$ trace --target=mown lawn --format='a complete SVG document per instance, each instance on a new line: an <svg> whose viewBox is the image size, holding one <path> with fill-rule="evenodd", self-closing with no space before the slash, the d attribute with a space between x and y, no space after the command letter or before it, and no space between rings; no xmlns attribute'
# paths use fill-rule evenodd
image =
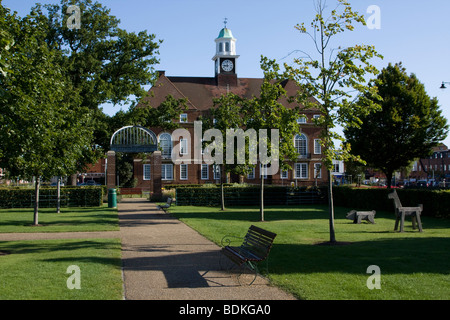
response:
<svg viewBox="0 0 450 320"><path fill-rule="evenodd" d="M123 298L123 288L121 270L121 239L75 239L68 240L0 241L0 300L115 300ZM41 226L31 226L33 221L33 209L14 209L0 210L0 233L66 232L97 231L119 231L117 210L104 207L96 208L63 208L61 214L56 214L54 209L39 209L39 222ZM70 276L76 276L74 272L67 273L69 266L78 266L80 273L80 289L68 289L67 281L75 283Z"/></svg>
<svg viewBox="0 0 450 320"><path fill-rule="evenodd" d="M229 208L223 213L219 208L203 207L180 207L172 206L170 212L209 239L219 244L224 235L244 236L249 226L253 224L278 234L269 257L269 277L272 283L292 293L300 299L324 299L328 300L343 299L380 299L397 300L416 299L420 300L433 299L450 299L450 221L426 217L422 218L424 233L412 229L411 220L407 219L404 233L394 232L395 214L386 212L377 212L374 225L364 222L358 225L344 218L350 209L344 208L336 208L335 228L337 241L346 244L333 246L320 244L329 240L328 210L327 206L281 207L271 207L265 209L265 222L259 222L259 209L245 207ZM367 268L372 265L379 266L381 273L381 289L368 290L367 282L372 273L367 273Z"/></svg>
<svg viewBox="0 0 450 320"><path fill-rule="evenodd" d="M33 209L0 209L0 233L15 233L52 232L78 232L101 231L117 231L119 230L117 209L112 209L105 206L101 207L83 208L62 208L61 213L57 214L54 208L45 208L39 209L39 222L40 226L32 226L33 222Z"/></svg>
<svg viewBox="0 0 450 320"><path fill-rule="evenodd" d="M0 242L0 300L115 300L122 299L123 292L121 270L121 244L120 239L79 239L75 240L51 240ZM80 273L80 289L75 288L70 289L76 282L71 277L76 274L72 271L67 273L69 266L78 266Z"/></svg>

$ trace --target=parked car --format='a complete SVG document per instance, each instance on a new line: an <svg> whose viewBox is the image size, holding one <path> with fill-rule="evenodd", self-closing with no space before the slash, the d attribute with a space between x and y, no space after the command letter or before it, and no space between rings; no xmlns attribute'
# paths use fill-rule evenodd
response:
<svg viewBox="0 0 450 320"><path fill-rule="evenodd" d="M85 185L90 186L100 185L97 183L93 180L87 180Z"/></svg>
<svg viewBox="0 0 450 320"><path fill-rule="evenodd" d="M425 180L418 180L416 184L417 187L428 187L429 185L427 181Z"/></svg>

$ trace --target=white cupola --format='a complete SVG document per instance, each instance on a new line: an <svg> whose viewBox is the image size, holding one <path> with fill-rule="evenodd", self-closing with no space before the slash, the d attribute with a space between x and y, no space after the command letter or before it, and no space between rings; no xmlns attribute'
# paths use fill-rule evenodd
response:
<svg viewBox="0 0 450 320"><path fill-rule="evenodd" d="M212 59L215 63L215 74L236 74L236 59L240 56L236 54L236 40L233 36L231 30L226 27L227 20L225 18L225 27L219 32L219 36L215 39L216 47L216 53Z"/></svg>

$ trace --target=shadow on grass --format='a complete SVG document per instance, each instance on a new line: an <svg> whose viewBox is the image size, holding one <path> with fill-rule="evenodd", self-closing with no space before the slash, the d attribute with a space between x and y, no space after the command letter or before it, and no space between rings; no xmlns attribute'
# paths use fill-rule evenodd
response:
<svg viewBox="0 0 450 320"><path fill-rule="evenodd" d="M260 221L260 216L259 207L243 206L239 206L235 207L230 207L223 211L216 207L175 207L169 212L179 219L188 218L217 219L244 221ZM264 221L289 220L328 219L326 206L305 206L300 208L283 206L272 206L264 208ZM187 212L184 209L189 208Z"/></svg>
<svg viewBox="0 0 450 320"><path fill-rule="evenodd" d="M200 219L227 220L256 222L261 221L259 211L259 207L242 206L230 207L223 211L216 207L198 207L193 206L189 207L173 207L169 212L178 219L189 218ZM293 220L297 221L308 220L329 220L328 205L305 205L303 206L273 206L265 207L264 221L269 222L283 220ZM425 229L435 229L450 228L450 219L434 218L423 216L421 218ZM346 217L347 213L354 209L342 207L335 207L335 220L346 223L351 223ZM392 230L394 229L395 219L394 211L390 212L382 211L376 211L375 222L379 219L387 219L392 220ZM405 220L405 226L412 225L411 218L407 217Z"/></svg>
<svg viewBox="0 0 450 320"><path fill-rule="evenodd" d="M101 241L89 240L72 241L64 240L40 240L35 243L32 241L13 241L15 242L4 241L0 242L0 250L7 251L11 254L41 254L52 253L60 251L74 251L82 249L101 250L120 249L120 244L116 243L106 243Z"/></svg>

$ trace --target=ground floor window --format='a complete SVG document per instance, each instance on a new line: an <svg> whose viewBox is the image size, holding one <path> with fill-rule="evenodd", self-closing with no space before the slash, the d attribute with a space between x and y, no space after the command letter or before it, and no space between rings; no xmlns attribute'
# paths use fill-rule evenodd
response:
<svg viewBox="0 0 450 320"><path fill-rule="evenodd" d="M214 165L213 167L214 175L214 179L216 180L220 180L221 176L220 166L218 165Z"/></svg>
<svg viewBox="0 0 450 320"><path fill-rule="evenodd" d="M315 163L314 166L314 174L315 178L320 179L322 178L322 169L321 171L322 164L320 163Z"/></svg>
<svg viewBox="0 0 450 320"><path fill-rule="evenodd" d="M187 180L188 178L188 165L186 164L180 164L180 180Z"/></svg>
<svg viewBox="0 0 450 320"><path fill-rule="evenodd" d="M201 179L204 180L208 180L209 178L209 168L208 164L202 164L201 167Z"/></svg>
<svg viewBox="0 0 450 320"><path fill-rule="evenodd" d="M294 178L301 179L307 179L308 177L308 164L306 163L297 163L295 164L294 173Z"/></svg>
<svg viewBox="0 0 450 320"><path fill-rule="evenodd" d="M162 171L162 180L173 180L173 164L163 164L161 165Z"/></svg>
<svg viewBox="0 0 450 320"><path fill-rule="evenodd" d="M143 180L150 180L151 178L151 165L149 164L144 164L143 167Z"/></svg>
<svg viewBox="0 0 450 320"><path fill-rule="evenodd" d="M267 179L267 175L268 171L267 172L268 166L267 164L260 164L260 178L262 175L263 179Z"/></svg>
<svg viewBox="0 0 450 320"><path fill-rule="evenodd" d="M255 179L255 167L253 167L251 172L249 174L248 172L247 179Z"/></svg>

